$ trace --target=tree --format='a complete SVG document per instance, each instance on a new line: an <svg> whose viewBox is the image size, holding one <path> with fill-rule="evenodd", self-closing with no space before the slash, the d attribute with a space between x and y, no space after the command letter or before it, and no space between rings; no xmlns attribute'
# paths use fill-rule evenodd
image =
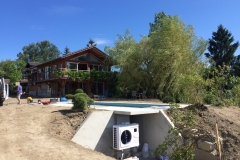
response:
<svg viewBox="0 0 240 160"><path fill-rule="evenodd" d="M149 37L151 34L152 33L160 29L161 27L161 22L160 24L161 19L165 18L166 17L168 16L164 13L166 12L161 11L163 12L161 12L157 14L155 14L154 21L155 22L151 23L150 24Z"/></svg>
<svg viewBox="0 0 240 160"><path fill-rule="evenodd" d="M221 25L219 25L218 28L217 32L214 32L212 33L212 37L209 41L208 49L209 53L205 53L205 55L209 60L209 61L213 64L211 65L216 67L220 65L221 66L225 65L223 64L230 66L234 59L234 54L237 49L239 45L239 42L232 43L234 42L234 38L230 32L225 28Z"/></svg>
<svg viewBox="0 0 240 160"><path fill-rule="evenodd" d="M19 52L21 53L17 54L18 60L22 60L26 62L39 62L41 63L52 60L60 56L60 52L57 47L53 44L46 40L45 41L34 43L32 43L27 46L25 46L22 48L23 52Z"/></svg>
<svg viewBox="0 0 240 160"><path fill-rule="evenodd" d="M6 61L1 61L0 64L0 77L3 77L7 79L10 79L10 82L13 84L18 81L22 78L22 74L20 70L19 71L15 63L17 62L10 60L4 60Z"/></svg>
<svg viewBox="0 0 240 160"><path fill-rule="evenodd" d="M178 83L184 75L194 74L202 68L202 64L200 58L206 48L206 41L197 37L193 31L193 27L187 26L176 16L163 16L160 18L154 18L160 21L155 20L154 25L149 25L154 28L149 30L151 31L150 36L142 37L138 44L128 29L123 36L119 35L114 47L112 48L106 46L105 51L109 56L111 60L119 69L119 87L129 91L134 90L147 90L148 94L156 96L157 94L162 98L168 95L174 96L176 97L179 92Z"/></svg>
<svg viewBox="0 0 240 160"><path fill-rule="evenodd" d="M236 76L240 77L240 55L238 55L234 57L234 59L232 67L233 71L233 75Z"/></svg>
<svg viewBox="0 0 240 160"><path fill-rule="evenodd" d="M97 45L94 40L90 39L87 45L87 47L96 46Z"/></svg>
<svg viewBox="0 0 240 160"><path fill-rule="evenodd" d="M70 53L70 49L66 46L64 50L64 54L62 55L66 55Z"/></svg>
<svg viewBox="0 0 240 160"><path fill-rule="evenodd" d="M154 30L154 32L151 32L150 40L152 55L154 58L152 65L153 71L152 71L154 78L153 82L159 82L158 87L158 92L161 98L168 96L176 97L181 96L179 88L179 82L184 75L193 75L200 71L202 67L202 64L200 60L202 54L206 47L206 41L202 39L197 37L194 33L193 27L185 25L183 21L177 16L163 16L157 20L160 20L155 22L155 26L161 26Z"/></svg>

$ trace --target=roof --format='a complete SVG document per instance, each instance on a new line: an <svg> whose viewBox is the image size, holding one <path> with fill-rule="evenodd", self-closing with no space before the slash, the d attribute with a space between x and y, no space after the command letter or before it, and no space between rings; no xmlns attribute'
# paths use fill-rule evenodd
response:
<svg viewBox="0 0 240 160"><path fill-rule="evenodd" d="M26 66L26 68L28 68L39 65L40 64L42 63L36 62L28 62Z"/></svg>
<svg viewBox="0 0 240 160"><path fill-rule="evenodd" d="M72 52L58 58L48 61L44 63L40 63L34 66L34 67L36 66L40 66L40 65L55 61L57 60L64 59L71 56L84 52L88 50L92 50L96 53L97 53L99 57L105 57L108 55L102 51L94 46L89 46L91 47L87 47L80 50L78 50L74 52ZM37 62L27 62L30 63L39 63ZM31 67L33 67L32 65Z"/></svg>

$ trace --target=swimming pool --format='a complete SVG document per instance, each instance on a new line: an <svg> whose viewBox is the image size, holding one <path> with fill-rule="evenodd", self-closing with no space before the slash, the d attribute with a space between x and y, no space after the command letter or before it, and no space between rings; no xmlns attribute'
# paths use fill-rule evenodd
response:
<svg viewBox="0 0 240 160"><path fill-rule="evenodd" d="M104 106L119 107L124 107L139 108L152 108L163 109L167 109L169 108L169 104L159 104L155 103L157 104L153 103L135 103L119 102L94 102L90 105Z"/></svg>

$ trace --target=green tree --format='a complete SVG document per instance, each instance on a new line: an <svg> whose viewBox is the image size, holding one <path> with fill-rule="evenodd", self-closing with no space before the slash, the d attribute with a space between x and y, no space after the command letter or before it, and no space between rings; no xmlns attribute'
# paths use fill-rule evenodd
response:
<svg viewBox="0 0 240 160"><path fill-rule="evenodd" d="M150 24L149 37L151 34L152 33L159 30L161 27L161 23L158 22L162 21L160 20L167 17L167 14L166 16L165 12L162 11L162 12L155 14L154 21L155 22L151 23Z"/></svg>
<svg viewBox="0 0 240 160"><path fill-rule="evenodd" d="M36 44L34 43L29 44L28 46L24 46L22 49L22 53L21 51L18 55L17 53L18 60L22 60L26 62L38 62L42 63L56 58L59 57L60 53L60 52L57 47L53 44L46 40L45 41L37 42Z"/></svg>
<svg viewBox="0 0 240 160"><path fill-rule="evenodd" d="M206 41L202 39L197 37L194 33L193 27L185 25L183 21L177 16L163 16L154 24L159 23L160 27L152 32L150 37L152 52L154 59L152 64L154 78L154 82L159 80L158 90L160 97L164 98L164 96L172 96L176 97L179 92L178 84L181 79L184 75L188 75L195 74L196 71L201 70L202 66L200 59L202 54L206 47Z"/></svg>
<svg viewBox="0 0 240 160"><path fill-rule="evenodd" d="M234 38L230 32L225 28L224 29L223 25L219 25L218 28L217 32L213 32L212 35L212 37L209 41L208 49L209 53L205 53L205 55L209 60L213 66L217 67L220 66L218 65L223 66L224 64L230 66L234 59L234 54L237 49L239 45L239 42L235 42L234 44Z"/></svg>
<svg viewBox="0 0 240 160"><path fill-rule="evenodd" d="M183 75L192 74L199 70L200 71L203 66L200 60L203 53L206 48L206 41L197 37L193 31L193 27L187 26L176 16L161 16L161 18L155 18L154 25L149 25L155 28L149 30L151 31L150 36L143 36L139 42L136 42L133 36L131 35L129 30L126 31L124 35L118 35L114 48L106 47L105 51L109 56L110 61L119 69L119 88L126 91L137 90L147 90L148 95L156 96L157 94L162 98L167 95L176 96L179 92L178 83Z"/></svg>
<svg viewBox="0 0 240 160"><path fill-rule="evenodd" d="M7 79L10 79L11 84L13 84L18 81L22 78L22 74L20 70L19 71L16 65L16 62L11 60L4 60L6 61L1 61L0 64L0 77L3 77Z"/></svg>
<svg viewBox="0 0 240 160"><path fill-rule="evenodd" d="M97 45L93 39L90 39L87 45L87 47L96 46Z"/></svg>
<svg viewBox="0 0 240 160"><path fill-rule="evenodd" d="M66 55L70 53L70 49L66 46L64 50L64 51L63 55Z"/></svg>

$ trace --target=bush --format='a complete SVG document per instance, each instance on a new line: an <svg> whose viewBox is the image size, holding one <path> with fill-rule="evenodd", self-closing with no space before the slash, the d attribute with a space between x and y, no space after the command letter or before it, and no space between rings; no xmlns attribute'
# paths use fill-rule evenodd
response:
<svg viewBox="0 0 240 160"><path fill-rule="evenodd" d="M85 92L81 89L77 89L75 92L75 94L79 93L83 93Z"/></svg>
<svg viewBox="0 0 240 160"><path fill-rule="evenodd" d="M87 99L83 96L79 94L75 94L74 96L73 103L74 104L72 108L73 109L82 110L82 111L87 109L88 106Z"/></svg>
<svg viewBox="0 0 240 160"><path fill-rule="evenodd" d="M72 109L76 110L76 109L81 111L86 110L93 101L93 99L91 99L88 95L84 93L82 89L77 89L74 95L70 94L69 93L66 97L70 99L72 99L73 105Z"/></svg>
<svg viewBox="0 0 240 160"><path fill-rule="evenodd" d="M167 103L171 102L174 103L175 103L175 98L172 96L166 95L168 96L164 96L162 100L162 102Z"/></svg>
<svg viewBox="0 0 240 160"><path fill-rule="evenodd" d="M74 95L70 94L68 94L67 93L66 98L71 99L75 98L74 97Z"/></svg>
<svg viewBox="0 0 240 160"><path fill-rule="evenodd" d="M211 92L207 92L209 93L205 94L204 101L206 104L217 104L218 100L217 96L216 96Z"/></svg>

